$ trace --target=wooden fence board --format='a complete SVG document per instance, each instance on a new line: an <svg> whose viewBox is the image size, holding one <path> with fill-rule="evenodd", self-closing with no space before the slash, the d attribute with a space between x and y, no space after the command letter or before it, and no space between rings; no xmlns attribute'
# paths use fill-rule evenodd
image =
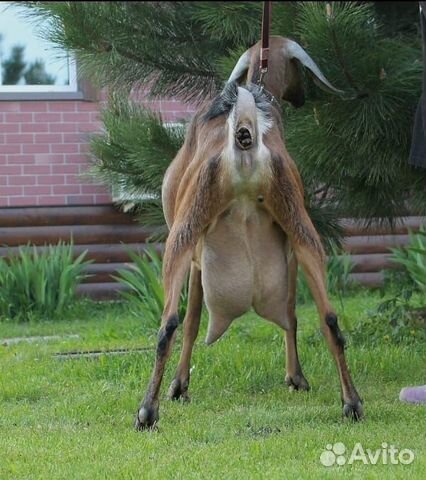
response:
<svg viewBox="0 0 426 480"><path fill-rule="evenodd" d="M145 242L152 235L152 231L145 227L134 225L75 225L71 226L54 226L48 227L44 226L28 227L12 227L0 228L0 245L16 246L23 245L30 241L33 245L57 244L60 240L68 242L72 238L75 245L82 244L103 244Z"/></svg>
<svg viewBox="0 0 426 480"><path fill-rule="evenodd" d="M109 263L105 264L97 263L89 265L85 270L86 275L87 274L91 276L85 279L84 279L83 283L106 283L115 282L111 275L118 276L118 270L131 270L131 263Z"/></svg>
<svg viewBox="0 0 426 480"><path fill-rule="evenodd" d="M416 216L409 217L404 217L397 220L393 229L386 225L374 224L368 228L362 226L361 222L351 219L342 219L341 223L344 228L344 233L346 237L356 236L360 236L393 235L407 235L409 230L416 232L419 230L422 225L426 228L426 217Z"/></svg>
<svg viewBox="0 0 426 480"><path fill-rule="evenodd" d="M133 243L124 245L116 244L105 244L83 245L75 245L73 249L74 257L76 257L85 251L87 251L86 260L92 260L96 263L121 263L130 261L130 258L127 252L130 251L140 255L144 253L148 245L144 243ZM6 257L9 255L15 255L18 251L20 247L0 247L0 257ZM37 247L37 251L42 252L48 247L40 246ZM162 248L162 245L156 245L155 247L157 251L161 252Z"/></svg>
<svg viewBox="0 0 426 480"><path fill-rule="evenodd" d="M409 235L381 235L379 236L355 236L346 238L344 242L344 249L347 253L354 254L375 254L379 253L384 254L389 253L390 248L400 247L408 245L409 241Z"/></svg>
<svg viewBox="0 0 426 480"><path fill-rule="evenodd" d="M384 278L384 274L381 272L366 272L362 273L352 273L349 278L354 282L362 285L367 287L374 288L379 287L383 285Z"/></svg>
<svg viewBox="0 0 426 480"><path fill-rule="evenodd" d="M352 272L355 273L373 272L377 272L383 269L397 269L399 266L392 262L390 258L392 254L355 254L350 256L353 263L353 267Z"/></svg>
<svg viewBox="0 0 426 480"><path fill-rule="evenodd" d="M120 291L126 290L126 287L118 283L114 282L102 283L92 283L80 284L77 288L77 295L81 297L87 297L91 298L95 300L120 300Z"/></svg>
<svg viewBox="0 0 426 480"><path fill-rule="evenodd" d="M98 206L72 206L50 207L20 207L0 208L0 227L44 226L73 225L91 225L95 224L112 225L117 225L121 224L133 225L137 224L136 219L130 214L126 214L111 205L100 205Z"/></svg>

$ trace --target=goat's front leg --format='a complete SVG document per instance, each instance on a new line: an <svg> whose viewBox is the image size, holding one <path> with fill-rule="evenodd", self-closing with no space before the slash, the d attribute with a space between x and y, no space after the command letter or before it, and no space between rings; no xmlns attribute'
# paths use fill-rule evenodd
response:
<svg viewBox="0 0 426 480"><path fill-rule="evenodd" d="M221 210L226 202L226 192L220 190L220 157L214 157L201 166L199 171L194 174L183 196L180 200L175 219L166 242L163 260L163 278L165 301L158 341L155 363L148 389L137 413L135 424L136 429L140 430L154 427L159 418L159 394L166 363L170 355L179 321L178 316L178 304L185 277L190 265L194 250L203 231Z"/></svg>
<svg viewBox="0 0 426 480"><path fill-rule="evenodd" d="M305 274L320 316L321 328L337 366L340 378L343 412L345 416L358 420L363 416L362 402L353 384L345 358L344 347L344 339L337 322L337 317L329 301L325 283L325 257L320 239L305 209L302 195L291 173L280 156L272 158L272 182L266 205L276 220L288 235L297 259Z"/></svg>

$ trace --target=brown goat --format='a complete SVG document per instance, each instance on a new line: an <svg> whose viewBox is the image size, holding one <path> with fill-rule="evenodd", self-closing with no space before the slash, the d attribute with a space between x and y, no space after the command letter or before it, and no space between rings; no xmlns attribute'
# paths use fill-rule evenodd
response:
<svg viewBox="0 0 426 480"><path fill-rule="evenodd" d="M167 170L163 183L163 208L170 231L165 247L163 270L165 301L153 374L144 399L138 411L135 425L137 429L152 428L158 420L160 387L166 363L173 345L178 325L178 304L186 273L190 270L188 307L184 322L183 346L177 372L169 390L169 397L188 399L191 353L199 329L203 296L209 312L209 326L206 343L211 344L225 332L233 320L253 308L260 316L279 325L286 333L286 383L293 389L308 390L309 386L302 372L298 357L296 341L297 322L295 313L296 279L298 262L303 269L320 315L321 327L336 362L340 379L344 415L358 420L362 415L362 404L350 377L344 354L344 341L326 291L324 252L318 235L304 207L303 187L299 173L284 144L280 108L262 89L254 85L259 75L259 56L260 44L256 44L241 57L222 93L199 109L189 127L184 144ZM283 99L299 107L305 102L298 61L308 68L323 87L336 92L304 50L293 41L279 37L271 37L269 61L269 70L264 79L265 89L278 100ZM246 78L247 84L243 87L237 85Z"/></svg>

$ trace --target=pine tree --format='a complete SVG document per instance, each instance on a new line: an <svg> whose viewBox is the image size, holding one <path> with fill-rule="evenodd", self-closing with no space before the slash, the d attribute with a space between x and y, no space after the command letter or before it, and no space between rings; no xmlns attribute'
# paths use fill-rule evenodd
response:
<svg viewBox="0 0 426 480"><path fill-rule="evenodd" d="M44 62L41 60L36 60L27 67L24 73L24 78L27 85L54 85L56 78L48 73L46 71Z"/></svg>
<svg viewBox="0 0 426 480"><path fill-rule="evenodd" d="M4 60L2 67L3 67L2 82L5 85L16 85L21 78L26 65L26 64L23 58L24 52L25 47L18 45L12 46L11 52L8 59Z"/></svg>
<svg viewBox="0 0 426 480"><path fill-rule="evenodd" d="M336 220L342 217L357 217L369 222L375 217L391 223L395 217L424 208L426 174L409 167L407 162L415 109L420 94L422 65L420 38L417 26L418 2L404 2L404 11L399 4L386 11L372 2L331 2L328 10L324 2L273 2L272 33L295 39L308 51L330 81L346 93L341 97L333 96L320 90L306 77L307 101L303 108L295 110L288 105L283 106L284 132L288 148L301 170L307 192L306 201L317 226L326 238L338 235ZM144 222L149 218L163 223L159 193L164 172L182 142L182 132L170 132L161 125L161 119L148 113L138 104L128 100L129 92L142 87L152 95L176 96L187 101L198 101L214 94L222 87L240 54L260 38L262 2L18 2L25 5L27 15L36 19L49 18L50 26L43 35L58 46L75 53L84 73L114 94L103 114L106 133L93 140L94 173L112 186L119 186L132 192L149 194L150 198L141 204Z"/></svg>

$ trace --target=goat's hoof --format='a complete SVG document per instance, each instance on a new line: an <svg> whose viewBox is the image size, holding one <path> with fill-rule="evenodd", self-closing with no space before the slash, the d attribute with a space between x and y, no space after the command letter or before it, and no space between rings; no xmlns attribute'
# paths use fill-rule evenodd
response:
<svg viewBox="0 0 426 480"><path fill-rule="evenodd" d="M303 375L304 374L297 374L292 376L288 374L287 374L285 378L285 382L289 388L290 391L309 391L310 389L309 383L307 381Z"/></svg>
<svg viewBox="0 0 426 480"><path fill-rule="evenodd" d="M142 406L138 411L136 417L134 425L135 429L139 431L148 430L154 430L157 428L157 424L159 419L158 409L151 406Z"/></svg>
<svg viewBox="0 0 426 480"><path fill-rule="evenodd" d="M356 399L354 400L348 401L344 401L343 408L343 415L348 418L354 421L354 422L359 421L364 417L363 408L362 403L360 399Z"/></svg>
<svg viewBox="0 0 426 480"><path fill-rule="evenodd" d="M175 378L172 382L169 388L168 393L168 398L171 400L180 400L185 403L190 402L190 397L188 393L188 381L182 381L178 378Z"/></svg>

